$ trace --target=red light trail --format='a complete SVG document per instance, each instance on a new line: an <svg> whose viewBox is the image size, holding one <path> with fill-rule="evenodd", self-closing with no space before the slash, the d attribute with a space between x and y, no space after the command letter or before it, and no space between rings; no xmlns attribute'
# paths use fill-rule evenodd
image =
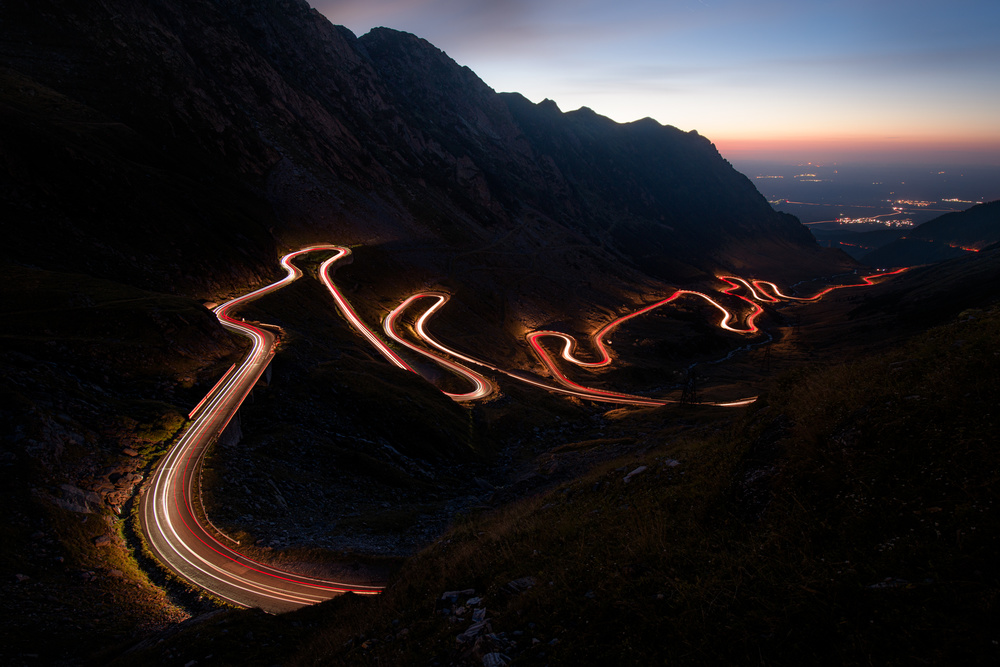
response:
<svg viewBox="0 0 1000 667"><path fill-rule="evenodd" d="M429 358L448 369L470 381L474 387L472 391L460 394L443 392L455 401L470 401L484 398L494 393L494 386L490 381L480 374L460 364L451 361L445 357L419 347L405 340L397 330L397 322L402 312L411 304L420 299L427 298L437 299L437 302L420 316L415 325L415 329L425 341L429 339L424 332L424 324L429 317L447 301L447 296L435 293L422 293L410 297L387 315L383 322L383 329L392 339L412 350ZM464 359L473 363L470 359Z"/></svg>
<svg viewBox="0 0 1000 667"><path fill-rule="evenodd" d="M273 357L276 338L270 331L235 319L230 312L252 300L281 288L303 275L290 261L306 252L336 251L333 262L349 253L345 248L323 245L310 247L288 254L280 260L287 273L283 279L219 306L214 311L223 326L251 339L252 347L246 358L227 372L191 413L199 415L184 434L159 463L144 488L141 503L142 528L148 545L161 563L183 579L239 606L256 606L272 612L286 611L318 602L348 591L360 594L376 594L382 589L378 586L344 583L293 573L261 563L220 542L207 519L195 511L202 463L208 448L222 433ZM332 261L327 261L321 270L325 276Z"/></svg>
<svg viewBox="0 0 1000 667"><path fill-rule="evenodd" d="M309 252L334 252L319 268L319 278L333 298L336 307L354 329L396 367L416 372L365 324L333 282L330 273L336 262L351 254L349 248L318 244L285 255L280 261L287 275L278 281L220 305L214 311L222 325L251 340L252 346L245 359L229 369L190 413L195 418L180 440L160 461L143 490L141 512L143 530L149 547L161 562L181 578L235 604L260 607L271 612L285 611L324 600L345 591L363 594L379 593L381 586L345 583L293 573L261 563L222 543L205 514L196 512L201 466L209 446L221 435L275 354L277 336L269 330L236 319L229 313L253 300L284 287L303 275L291 261ZM449 300L447 293L427 292L410 296L388 314L382 326L388 337L466 379L473 386L469 392L446 394L458 402L485 398L496 390L491 380L452 359L484 368L549 391L592 401L644 406L659 406L678 402L585 387L567 378L540 341L548 337L562 339L561 359L586 369L606 366L613 360L604 342L620 324L688 295L704 300L722 313L717 326L727 331L748 335L759 332L754 320L764 311L756 301L775 303L782 299L814 302L832 290L861 285L840 285L829 287L810 297L785 296L772 282L719 276L729 286L719 290L722 294L740 299L750 305L743 329L731 325L737 316L710 295L690 290L677 290L668 297L608 323L590 337L599 357L589 362L576 358L576 340L564 332L536 331L527 334L527 342L557 384L551 384L520 371L508 371L445 346L428 333L426 323ZM422 299L435 301L416 320L412 331L426 345L438 351L434 352L406 341L400 327L401 314ZM754 402L756 396L736 401L702 405L735 406ZM903 270L864 277L862 285L872 285L874 278L896 274ZM745 286L752 299L733 292Z"/></svg>
<svg viewBox="0 0 1000 667"><path fill-rule="evenodd" d="M556 338L562 341L560 358L582 368L596 368L609 365L612 359L604 341L618 327L626 321L668 304L683 296L689 295L702 299L721 312L722 316L717 325L724 330L742 334L753 334L759 331L755 321L764 309L753 300L769 303L778 303L781 299L813 301L836 289L874 284L874 278L900 273L903 269L889 273L882 273L862 278L863 283L830 287L811 297L806 298L783 295L773 283L757 280L751 282L735 276L718 276L727 286L719 291L723 294L740 299L749 305L751 311L745 317L746 328L738 328L731 325L737 316L712 297L702 292L690 290L677 290L668 297L612 321L600 329L590 337L594 349L599 353L596 361L585 361L575 356L577 341L573 336L561 332L542 330L527 333L526 339L533 352L559 386L540 381L515 371L508 371L445 346L427 332L426 323L448 300L448 294L436 292L419 293L411 296L390 312L385 321L385 329L388 335L410 349L430 358L472 381L477 388L468 394L452 395L457 400L472 400L472 396L484 397L486 379L458 363L448 367L445 357L410 343L402 338L396 327L400 314L420 299L434 299L435 303L418 318L414 330L420 340L444 354L467 363L489 369L515 379L550 391L595 401L644 406L659 406L680 402L675 400L646 397L583 386L571 380L561 371L557 362L540 341L546 338ZM757 397L749 397L736 401L721 403L704 403L704 405L732 407L752 403ZM744 286L751 295L752 299L733 293ZM769 286L776 296L768 295L763 286Z"/></svg>
<svg viewBox="0 0 1000 667"><path fill-rule="evenodd" d="M764 286L769 287L779 299L803 301L817 301L830 292L840 289L870 285L874 285L874 278L886 277L899 274L907 270L905 267L891 272L884 272L862 277L862 283L850 285L836 285L827 287L811 297L802 297L787 295L783 294L777 286L772 282L760 280L753 280L753 284L764 293Z"/></svg>

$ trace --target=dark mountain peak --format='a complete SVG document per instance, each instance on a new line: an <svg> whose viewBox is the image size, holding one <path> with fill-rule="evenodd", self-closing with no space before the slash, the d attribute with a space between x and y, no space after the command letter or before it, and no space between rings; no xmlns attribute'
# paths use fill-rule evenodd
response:
<svg viewBox="0 0 1000 667"><path fill-rule="evenodd" d="M608 133L608 136L633 137L652 135L661 139L666 136L674 135L692 139L696 138L707 146L711 143L695 131L685 133L670 125L664 125L649 116L632 122L620 123L586 106L567 112L562 112L553 100L545 99L538 104L534 104L518 93L502 93L501 97L520 120L536 123L556 123L562 126L573 126L603 133Z"/></svg>
<svg viewBox="0 0 1000 667"><path fill-rule="evenodd" d="M436 76L451 79L459 85L467 85L479 88L485 87L493 92L469 67L461 65L452 59L448 54L425 39L411 33L384 27L376 27L360 37L358 41L361 49L378 62L395 62L402 65L410 65L419 72L431 72Z"/></svg>
<svg viewBox="0 0 1000 667"><path fill-rule="evenodd" d="M562 114L562 111L554 100L547 98L545 98L537 105L540 110L548 112ZM527 98L522 98L527 102ZM514 95L519 95L518 93L514 93Z"/></svg>
<svg viewBox="0 0 1000 667"><path fill-rule="evenodd" d="M648 116L634 121L631 124L636 127L653 129L657 129L667 127L651 117Z"/></svg>
<svg viewBox="0 0 1000 667"><path fill-rule="evenodd" d="M668 276L677 257L708 266L727 261L736 245L778 238L799 246L799 257L815 251L808 232L771 209L748 180L730 168L706 138L646 119L622 125L585 107L565 114L552 99L535 105L519 94L500 94L427 40L401 31L377 27L361 37L332 24L301 0L160 0L144 3L101 3L86 13L73 12L69 0L10 0L0 5L0 19L17 27L0 34L0 56L13 69L108 118L124 124L149 147L162 147L159 153L139 156L153 163L167 158L190 183L211 182L219 172L231 176L235 197L241 187L268 201L275 216L269 226L278 238L327 239L332 232L344 243L430 236L456 247L486 245L501 229L513 230L529 219L538 223L537 238L584 240L612 253L607 261ZM73 201L65 200L65 213L72 218ZM519 234L516 243L538 244Z"/></svg>
<svg viewBox="0 0 1000 667"><path fill-rule="evenodd" d="M405 52L411 59L418 60L424 58L436 59L452 64L456 63L443 51L424 39L412 33L391 28L381 26L373 28L358 38L360 43L366 47L370 45L376 45L382 51Z"/></svg>
<svg viewBox="0 0 1000 667"><path fill-rule="evenodd" d="M532 116L538 118L545 118L552 119L564 116L563 112L554 100L547 98L538 103L533 102L520 93L514 92L505 92L498 94L500 98L509 109L516 110L516 114Z"/></svg>
<svg viewBox="0 0 1000 667"><path fill-rule="evenodd" d="M611 119L598 114L592 109L586 106L582 106L577 109L566 114L583 120L596 120L600 119L609 120Z"/></svg>
<svg viewBox="0 0 1000 667"><path fill-rule="evenodd" d="M358 43L383 75L395 86L408 96L416 95L421 100L445 95L450 98L457 94L477 96L483 98L495 95L494 91L467 67L461 66L445 53L426 40L410 33L382 27L370 31L358 39Z"/></svg>

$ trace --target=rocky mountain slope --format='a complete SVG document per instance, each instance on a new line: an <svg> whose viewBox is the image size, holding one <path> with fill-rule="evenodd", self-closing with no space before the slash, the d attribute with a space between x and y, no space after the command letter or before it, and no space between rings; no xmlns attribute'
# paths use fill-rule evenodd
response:
<svg viewBox="0 0 1000 667"><path fill-rule="evenodd" d="M52 0L4 3L0 52L9 71L8 95L51 98L46 118L63 132L45 131L42 144L72 145L68 166L121 157L146 173L92 173L85 203L59 186L76 175L28 171L27 166L65 161L33 149L38 131L8 140L8 171L23 175L9 220L26 222L39 217L24 203L47 193L84 242L109 244L108 236L78 220L81 207L93 218L141 219L132 229L135 243L164 250L157 233L176 243L195 236L217 253L220 246L236 247L256 258L268 245L261 224L281 243L317 238L347 243L422 239L452 250L481 249L502 240L504 249L521 255L544 249L571 280L583 248L588 271L609 272L614 264L672 278L745 261L741 244L768 246L765 257L799 272L829 268L801 226L772 210L747 180L730 167L705 138L647 120L621 126L585 110L563 115L550 102L535 106L517 96L501 96L429 43L409 34L379 28L360 38L330 23L300 0L100 2L86 8ZM216 195L243 199L246 220L178 207L177 199L205 202L207 192L190 192L198 183ZM9 131L32 123L37 110L21 101L14 109ZM167 204L162 220L142 220L127 201L138 197L145 208ZM110 185L126 181L151 184L125 198ZM150 253L149 272L168 270L156 253ZM28 235L26 251L38 256L43 241ZM238 264L241 259L213 255L213 263ZM421 260L440 271L440 256ZM183 182L166 189L164 175ZM47 182L49 193L31 191Z"/></svg>
<svg viewBox="0 0 1000 667"><path fill-rule="evenodd" d="M0 385L6 506L12 509L1 552L5 609L4 658L43 650L45 659L68 659L182 617L175 588L147 578L156 568L138 568L127 515L141 478L181 429L190 408L238 356L242 344L219 328L199 300L218 300L275 279L279 251L311 241L364 244L342 276L352 299L373 323L392 301L429 284L456 292L448 308L460 315L442 326L471 349L488 347L515 367L527 359L520 337L526 327L558 321L585 330L590 312L608 314L679 282L695 283L722 269L788 280L837 272L854 264L818 248L795 219L776 213L706 138L647 120L621 126L584 109L570 113L493 90L438 49L413 35L381 29L359 38L331 23L300 0L95 0L1 0L0 7L0 272L4 277ZM479 478L495 449L538 441L537 428L563 414L590 427L591 407L515 390L489 408L459 409L423 380L387 369L344 328L315 284L295 287L291 299L258 304L249 315L281 324L286 333L273 384L247 416L247 448L218 453L221 512L256 537L275 527L276 499L309 500L311 529L355 533L366 527L364 512L330 519L346 493L363 489L380 503L410 503L388 529L409 525L408 550L431 538L454 512L493 494L491 482ZM306 479L296 467L307 453L320 462ZM184 611L205 603L180 595ZM93 618L77 618L96 595ZM334 490L320 500L313 485ZM57 631L66 642L45 643Z"/></svg>

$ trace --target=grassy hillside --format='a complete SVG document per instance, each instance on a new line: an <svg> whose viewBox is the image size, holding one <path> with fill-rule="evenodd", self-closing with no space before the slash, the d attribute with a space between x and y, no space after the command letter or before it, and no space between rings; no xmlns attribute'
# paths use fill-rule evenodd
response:
<svg viewBox="0 0 1000 667"><path fill-rule="evenodd" d="M521 499L464 515L444 537L399 569L385 594L373 599L348 596L278 619L234 611L207 621L151 652L129 656L156 664L178 664L212 655L215 661L234 664L248 661L239 637L254 637L258 664L484 664L484 656L496 652L524 664L901 664L995 664L998 654L996 565L1000 527L995 510L1000 453L993 443L998 422L1000 309L971 311L892 350L847 363L802 369L776 379L763 400L724 422L695 410L612 411L604 416L603 439L574 442L549 441L536 463L542 473L574 472L550 490Z"/></svg>

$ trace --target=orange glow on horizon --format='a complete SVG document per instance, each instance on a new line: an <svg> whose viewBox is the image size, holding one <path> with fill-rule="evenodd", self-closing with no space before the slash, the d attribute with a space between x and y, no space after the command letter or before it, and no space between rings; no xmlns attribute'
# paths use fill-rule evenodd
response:
<svg viewBox="0 0 1000 667"><path fill-rule="evenodd" d="M842 137L801 137L739 138L735 137L711 138L722 156L728 158L820 163L841 162L950 162L967 164L1000 165L1000 136L980 138L959 137L946 139L868 137L846 136Z"/></svg>

